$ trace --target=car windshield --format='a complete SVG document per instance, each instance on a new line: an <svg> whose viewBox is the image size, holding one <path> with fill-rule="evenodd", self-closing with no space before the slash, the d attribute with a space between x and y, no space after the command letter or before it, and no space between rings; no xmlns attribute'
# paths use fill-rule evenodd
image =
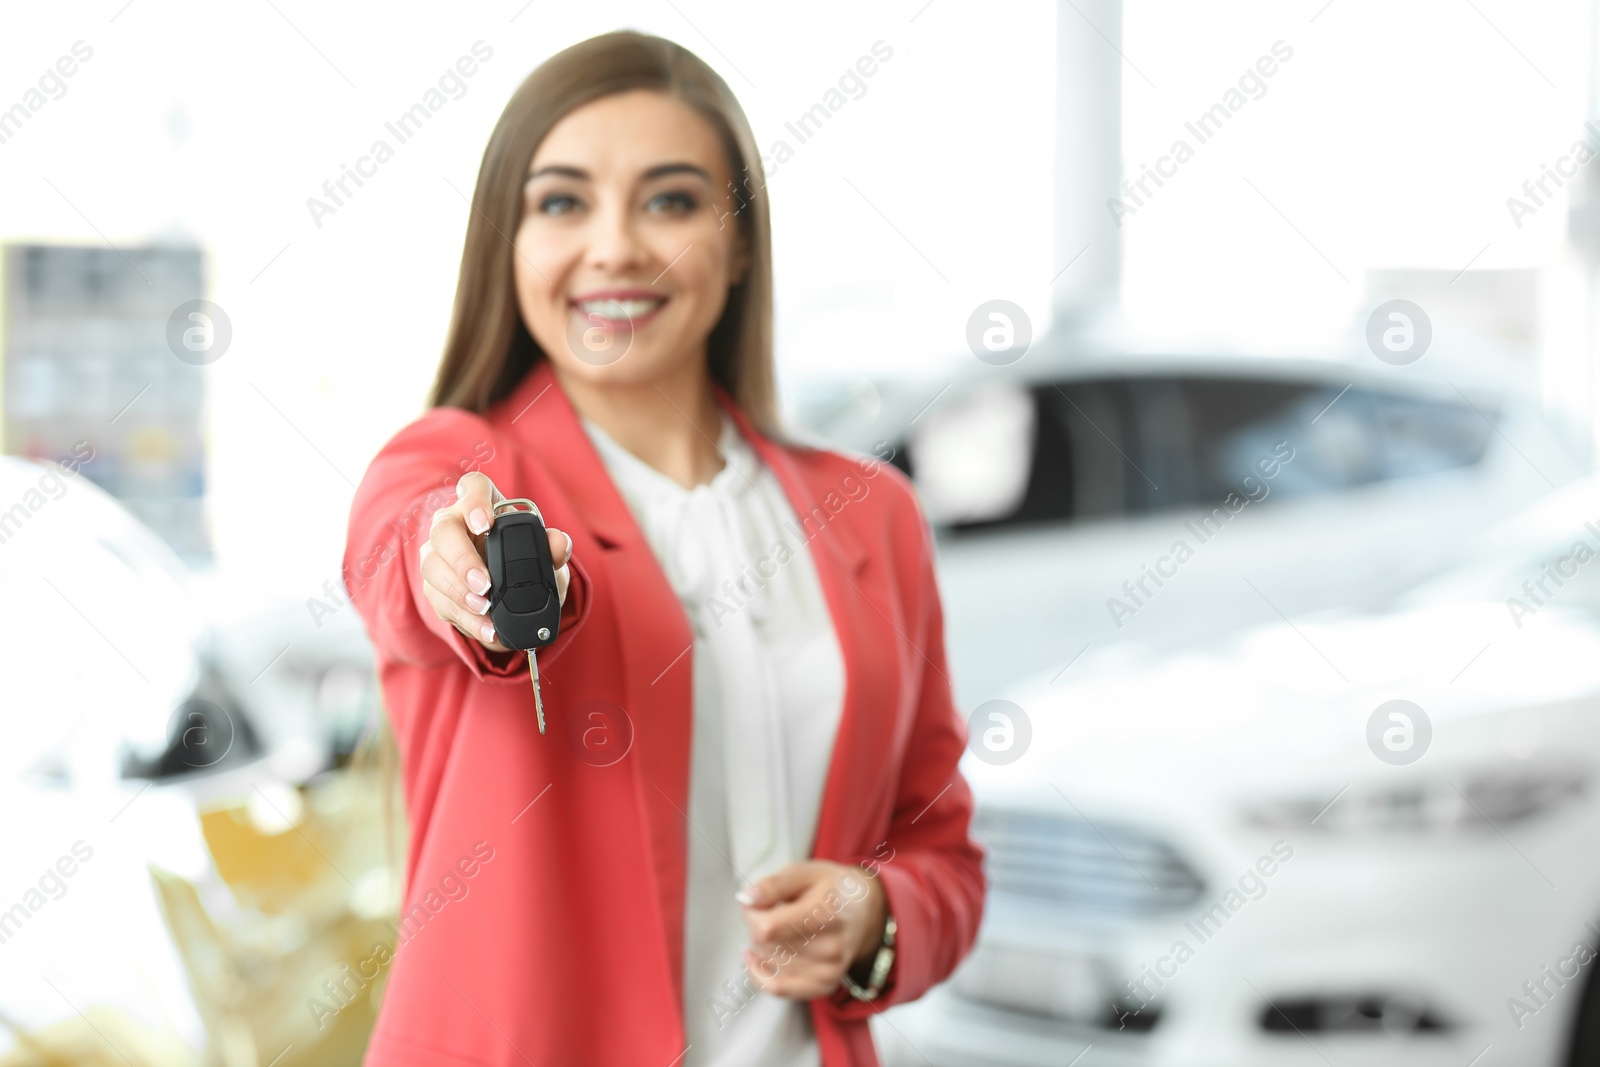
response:
<svg viewBox="0 0 1600 1067"><path fill-rule="evenodd" d="M1232 492L1248 491L1266 470L1276 499L1312 496L1474 467L1486 456L1500 405L1334 382L1173 373L1065 378L1027 385L987 383L920 416L894 461L919 484L931 522L958 531L1133 515L1174 508L1211 506Z"/></svg>

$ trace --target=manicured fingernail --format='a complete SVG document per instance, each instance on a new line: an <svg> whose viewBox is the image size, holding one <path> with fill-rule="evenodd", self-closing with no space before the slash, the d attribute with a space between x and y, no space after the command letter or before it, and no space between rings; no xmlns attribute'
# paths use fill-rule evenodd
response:
<svg viewBox="0 0 1600 1067"><path fill-rule="evenodd" d="M480 615L486 614L490 608L491 602L486 598L473 593L468 593L465 599L468 606L476 613Z"/></svg>
<svg viewBox="0 0 1600 1067"><path fill-rule="evenodd" d="M492 624L486 623L481 627L481 632L483 639L486 643L493 643L496 639L495 629Z"/></svg>
<svg viewBox="0 0 1600 1067"><path fill-rule="evenodd" d="M756 904L757 897L753 889L741 889L734 894L735 900L741 904L748 906Z"/></svg>
<svg viewBox="0 0 1600 1067"><path fill-rule="evenodd" d="M489 529L490 521L487 512L483 509L477 508L470 513L468 521L469 527L473 533L481 534Z"/></svg>
<svg viewBox="0 0 1600 1067"><path fill-rule="evenodd" d="M478 594L486 594L490 587L490 581L488 575L481 569L473 568L467 572L467 582L471 590Z"/></svg>

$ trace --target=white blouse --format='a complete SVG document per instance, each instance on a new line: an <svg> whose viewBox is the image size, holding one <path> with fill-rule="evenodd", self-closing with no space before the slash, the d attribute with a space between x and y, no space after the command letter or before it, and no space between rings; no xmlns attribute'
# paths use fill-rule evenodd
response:
<svg viewBox="0 0 1600 1067"><path fill-rule="evenodd" d="M689 1046L683 1067L820 1067L820 1054L806 1003L762 993L747 976L740 952L751 940L733 893L787 864L808 858L842 705L844 677L842 656L810 553L809 539L778 481L724 413L718 448L727 462L709 483L686 489L619 445L595 423L579 417L685 610L693 632L693 733L690 787L685 930L684 1015Z"/></svg>

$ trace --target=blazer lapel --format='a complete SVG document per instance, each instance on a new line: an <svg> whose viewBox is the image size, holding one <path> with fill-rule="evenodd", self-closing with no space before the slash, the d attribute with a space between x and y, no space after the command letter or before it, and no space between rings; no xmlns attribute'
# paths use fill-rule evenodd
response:
<svg viewBox="0 0 1600 1067"><path fill-rule="evenodd" d="M540 462L578 508L582 525L607 548L616 548L636 540L643 543L643 537L625 503L615 489L547 359L540 359L503 403L502 410L510 415L509 430L528 444Z"/></svg>
<svg viewBox="0 0 1600 1067"><path fill-rule="evenodd" d="M898 721L897 708L913 666L895 658L899 647L889 636L902 624L894 620L899 608L890 595L888 567L869 564L867 551L849 520L840 521L851 508L865 509L875 482L858 467L837 478L811 480L786 447L758 433L721 386L714 386L718 399L776 477L804 528L844 661L844 698L820 808L811 857L849 863L867 855L876 843L866 839L872 815L886 798L892 804L893 776L883 773ZM848 493L844 478L851 477L867 489L856 498ZM827 523L804 524L808 516L827 515Z"/></svg>
<svg viewBox="0 0 1600 1067"><path fill-rule="evenodd" d="M633 747L621 763L627 766L651 847L649 863L671 984L682 1018L683 933L685 913L687 822L692 725L692 632L682 606L549 364L541 358L505 405L513 417L512 429L535 454L571 504L572 516L551 517L557 528L570 521L578 538L586 531L598 545L600 558L583 561L595 584L592 595L611 601L589 625L608 619L618 641L616 670L622 679L623 705L633 730ZM560 667L570 670L570 657Z"/></svg>

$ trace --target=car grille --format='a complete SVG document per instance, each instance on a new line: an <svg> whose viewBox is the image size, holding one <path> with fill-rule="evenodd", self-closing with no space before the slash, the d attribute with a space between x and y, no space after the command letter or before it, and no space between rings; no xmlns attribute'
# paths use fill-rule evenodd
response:
<svg viewBox="0 0 1600 1067"><path fill-rule="evenodd" d="M980 806L974 814L972 833L987 848L987 875L992 891L1041 899L1083 910L1131 918L1179 909L1195 901L1205 889L1201 877L1167 842L1150 833L1115 824L1015 810L1000 810Z"/></svg>

